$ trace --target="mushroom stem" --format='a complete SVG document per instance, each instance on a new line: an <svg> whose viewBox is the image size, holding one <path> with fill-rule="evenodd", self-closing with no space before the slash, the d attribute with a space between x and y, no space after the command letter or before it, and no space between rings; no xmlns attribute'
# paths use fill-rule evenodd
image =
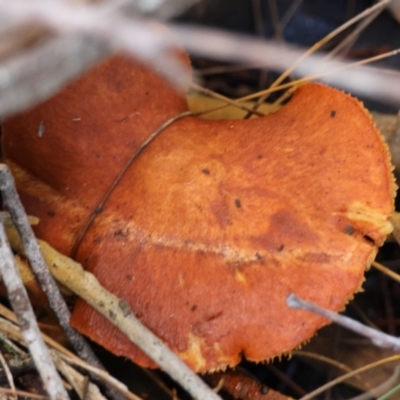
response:
<svg viewBox="0 0 400 400"><path fill-rule="evenodd" d="M334 322L363 336L368 338L377 346L384 348L390 348L397 352L400 348L400 339L376 330L350 318L333 312L327 309L321 307L311 302L306 301L300 298L293 293L292 293L287 297L286 302L289 307L309 311L329 319Z"/></svg>

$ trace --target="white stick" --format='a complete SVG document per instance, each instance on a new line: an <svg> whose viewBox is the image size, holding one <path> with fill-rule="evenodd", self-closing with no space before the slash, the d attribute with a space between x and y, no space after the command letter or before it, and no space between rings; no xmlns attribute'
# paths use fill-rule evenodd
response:
<svg viewBox="0 0 400 400"><path fill-rule="evenodd" d="M377 346L384 348L390 348L396 351L400 351L400 339L396 337L383 333L375 329L369 327L357 321L350 318L321 307L313 303L304 300L300 298L293 293L292 293L287 297L286 302L289 307L309 311L331 320L336 323L361 335L368 338Z"/></svg>

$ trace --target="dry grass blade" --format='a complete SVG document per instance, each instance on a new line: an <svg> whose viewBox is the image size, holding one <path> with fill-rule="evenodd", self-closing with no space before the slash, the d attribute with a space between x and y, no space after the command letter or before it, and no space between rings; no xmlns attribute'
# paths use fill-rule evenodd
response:
<svg viewBox="0 0 400 400"><path fill-rule="evenodd" d="M400 283L400 275L388 268L383 265L382 264L375 261L372 264L373 267L391 278L396 281Z"/></svg>
<svg viewBox="0 0 400 400"><path fill-rule="evenodd" d="M400 366L397 366L394 371L391 377L382 383L378 386L358 396L354 397L349 400L371 400L383 395L387 393L397 385L400 375Z"/></svg>
<svg viewBox="0 0 400 400"><path fill-rule="evenodd" d="M338 384L347 380L352 377L356 376L356 375L373 368L376 368L385 364L388 363L400 360L400 354L395 356L389 357L367 365L363 367L343 375L333 380L313 391L304 396L300 400L309 400Z"/></svg>
<svg viewBox="0 0 400 400"><path fill-rule="evenodd" d="M52 358L58 370L62 373L64 377L71 385L80 398L82 400L106 400L106 397L103 396L97 386L87 380L87 377L84 376L76 370L71 367L64 361L59 357L55 351L52 351ZM135 400L140 400L140 398L136 396Z"/></svg>
<svg viewBox="0 0 400 400"><path fill-rule="evenodd" d="M311 352L307 351L299 350L300 351L295 351L291 353L295 356L302 357L313 359L333 366L340 370L341 370L347 373L352 373L353 369L343 363L336 360L335 359ZM360 376L356 375L355 377L366 389L370 389L369 388Z"/></svg>
<svg viewBox="0 0 400 400"><path fill-rule="evenodd" d="M273 43L241 35L237 35L214 29L203 29L186 26L169 26L179 36L187 49L197 55L228 61L244 62L254 65L264 64L268 68L279 70L291 65L304 53L289 46L283 47ZM346 75L346 79L338 75L331 76L328 80L321 71L322 80L356 93L388 102L400 104L400 84L398 78L399 73L385 71L364 67L357 67L353 65ZM323 57L315 55L309 55L297 68L295 72L302 76L316 74L316 67ZM324 61L324 70L338 70L345 67L349 64L336 60Z"/></svg>
<svg viewBox="0 0 400 400"><path fill-rule="evenodd" d="M248 112L253 113L259 116L264 116L264 114L258 111L254 111L245 105L239 103L239 102L235 100L231 100L231 99L227 97L217 93L209 89L205 88L202 87L194 83L191 84L191 85L193 89L199 92L209 96L223 101L230 105L237 107L237 108Z"/></svg>
<svg viewBox="0 0 400 400"><path fill-rule="evenodd" d="M284 94L275 101L269 111L270 112L276 111L281 105L294 91L299 86L310 81L336 74L344 70L367 64L398 55L400 53L400 49L396 49L373 57L351 63L338 65L336 63L331 65L333 69L327 69L322 72L307 76L304 78L299 79L274 87L270 87L267 89L248 95L242 97L235 100L232 100L216 93L212 91L212 96L226 102L226 105L223 105L205 110L196 115L206 115L206 114L221 110L230 105L250 112L251 114L255 114L260 116L258 112L252 109L249 111L249 107L239 106L239 102L244 102L258 98L262 95L266 95L283 90L288 89ZM203 89L203 93L210 94L207 89ZM397 156L395 152L393 156L397 161Z"/></svg>
<svg viewBox="0 0 400 400"><path fill-rule="evenodd" d="M317 42L303 53L293 64L281 74L271 86L272 89L277 86L285 80L306 58L321 48L333 38L358 21L374 12L378 9L380 9L386 5L389 1L384 0L359 14L342 25L336 29L332 31L322 39ZM257 103L257 105L261 104L262 102L266 100L268 94L264 94Z"/></svg>
<svg viewBox="0 0 400 400"><path fill-rule="evenodd" d="M235 101L246 101L251 100L257 98L261 95L268 94L286 89L292 89L299 86L304 83L338 73L344 70L349 69L368 64L387 58L395 56L400 53L400 49L396 49L385 53L362 60L349 63L345 64L333 62L328 64L324 64L328 67L327 68L323 67L321 69L323 71L312 74L300 79L295 80L275 87L271 87L262 91L255 93L250 95L244 96Z"/></svg>
<svg viewBox="0 0 400 400"><path fill-rule="evenodd" d="M364 21L363 21L343 40L331 51L329 53L327 56L329 58L336 56L336 55L345 53L354 43L363 31L380 15L384 8L382 8L377 10L370 15L366 17Z"/></svg>

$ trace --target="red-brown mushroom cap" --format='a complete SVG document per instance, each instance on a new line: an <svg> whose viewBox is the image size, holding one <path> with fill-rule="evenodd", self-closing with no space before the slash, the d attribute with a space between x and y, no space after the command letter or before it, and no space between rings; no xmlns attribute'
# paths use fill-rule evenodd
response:
<svg viewBox="0 0 400 400"><path fill-rule="evenodd" d="M314 335L315 331L327 322L323 318L300 310L289 309L284 301L292 291L301 297L336 311L340 310L360 287L365 271L392 227L388 221L393 208L394 186L388 150L368 113L357 100L337 90L318 84L309 84L300 88L286 106L274 114L253 120L211 121L190 117L177 121L160 134L139 156L125 174L86 234L77 252L77 259L96 276L105 287L129 302L137 316L197 371L209 371L237 364L243 355L249 360L262 361L287 353ZM42 218L36 233L57 248L68 252L102 196L139 143L164 121L184 110L183 100L172 92L161 99L152 82L156 77L149 72L149 89L144 108L138 103L134 108L118 100L117 93L125 99L143 98L145 90L134 91L134 87L124 83L131 61L119 59L105 64L45 104L5 122L3 139L5 155L17 178L18 187L29 212ZM114 327L80 299L73 312L72 325L117 355L125 356L144 366L153 366L152 362ZM87 124L82 130L70 121L78 117ZM46 128L41 138L36 134L42 119ZM169 108L160 115L156 111L161 104ZM85 82L92 82L94 90L88 91ZM112 158L112 165L98 161Z"/></svg>

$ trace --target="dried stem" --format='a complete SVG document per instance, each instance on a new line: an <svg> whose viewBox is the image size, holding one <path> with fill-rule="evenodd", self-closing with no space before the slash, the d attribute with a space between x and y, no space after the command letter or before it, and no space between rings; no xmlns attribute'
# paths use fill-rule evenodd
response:
<svg viewBox="0 0 400 400"><path fill-rule="evenodd" d="M126 386L107 373L107 371L95 367L87 363L63 347L57 342L42 332L42 336L46 344L56 350L57 350L59 356L70 365L74 365L84 370L88 371L91 375L95 375L101 380L107 383L122 394L129 400L138 400L138 397L129 391ZM0 305L0 315L4 316L8 319L0 318L0 331L4 333L9 338L23 345L22 341L22 337L18 326L13 324L18 322L14 314L4 306ZM12 245L16 245L16 248L20 249L20 240L17 232L14 226L10 225L9 227L6 227L7 235L10 235L11 239L17 241Z"/></svg>
<svg viewBox="0 0 400 400"><path fill-rule="evenodd" d="M0 270L3 281L7 289L9 300L19 320L20 328L42 380L47 392L52 400L68 399L68 395L64 388L61 380L52 361L50 354L42 338L31 306L24 286L19 275L18 269L15 263L2 222L0 222L0 258L2 262L0 264Z"/></svg>
<svg viewBox="0 0 400 400"><path fill-rule="evenodd" d="M400 283L400 275L390 269L379 263L375 261L372 264L373 267L394 280Z"/></svg>
<svg viewBox="0 0 400 400"><path fill-rule="evenodd" d="M102 287L94 275L83 270L80 264L59 253L44 241L38 240L45 259L52 273L57 280L78 295L116 326L134 343L140 348L164 370L195 398L200 400L220 400L220 398L173 352L135 317L127 302L117 297ZM17 251L21 251L21 244L15 228L7 225L7 232L13 247Z"/></svg>
<svg viewBox="0 0 400 400"><path fill-rule="evenodd" d="M59 370L74 389L77 394L81 400L107 400L101 393L97 386L92 383L87 381L87 375L86 377L70 366L53 350L51 353L53 361ZM141 400L138 396L135 400Z"/></svg>
<svg viewBox="0 0 400 400"><path fill-rule="evenodd" d="M100 368L104 368L83 337L69 325L71 314L63 298L57 285L47 267L23 207L16 190L13 178L7 166L0 163L0 189L5 207L6 206L17 229L24 247L25 253L38 280L49 301L50 306L55 313L63 330L66 334L71 344L82 359ZM107 392L115 399L121 399L120 395L112 388L107 388Z"/></svg>
<svg viewBox="0 0 400 400"><path fill-rule="evenodd" d="M384 348L390 348L396 351L400 351L400 339L386 334L360 323L359 322L347 317L333 312L318 306L310 302L303 300L292 293L286 298L287 305L292 308L296 308L312 312L329 319L338 324L360 334L361 335L368 338L377 346Z"/></svg>
<svg viewBox="0 0 400 400"><path fill-rule="evenodd" d="M78 295L115 325L134 343L140 348L166 372L193 396L197 399L202 400L210 399L215 400L220 399L185 363L135 317L128 303L104 289L93 274L84 271L81 265L62 255L52 248L45 242L39 241L42 250L47 260L52 262L49 265L56 279Z"/></svg>

